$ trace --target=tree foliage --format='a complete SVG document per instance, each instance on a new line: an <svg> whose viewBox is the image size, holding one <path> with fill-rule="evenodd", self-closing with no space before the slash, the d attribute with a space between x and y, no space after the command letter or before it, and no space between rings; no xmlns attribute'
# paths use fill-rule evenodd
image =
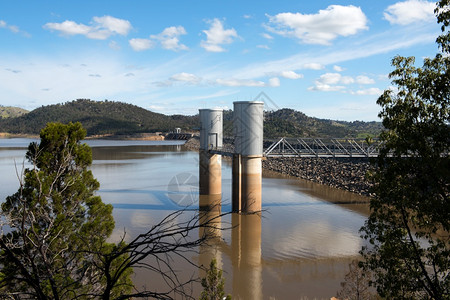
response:
<svg viewBox="0 0 450 300"><path fill-rule="evenodd" d="M364 300L377 299L377 297L370 288L370 277L371 277L369 272L365 272L359 267L359 263L357 260L353 260L349 265L349 272L345 275L344 280L341 284L341 290L337 294L337 299L356 300Z"/></svg>
<svg viewBox="0 0 450 300"><path fill-rule="evenodd" d="M433 58L425 59L422 67L416 67L414 57L395 57L391 64L396 68L390 75L397 90L386 90L377 102L382 108L380 114L385 128L380 137L383 142L380 155L376 162L377 170L373 175L375 196L371 201L371 214L362 229L363 237L369 241L369 245L363 248L362 253L365 259L363 267L374 272L374 283L380 296L392 299L419 298L432 299L448 299L450 295L450 265L449 261L450 249L450 206L449 197L450 161L449 157L450 143L449 101L450 97L450 45L449 32L445 32L449 23L449 5L448 0L439 1L435 12L444 32L437 40L442 51Z"/></svg>
<svg viewBox="0 0 450 300"><path fill-rule="evenodd" d="M165 217L147 231L125 242L125 234L117 243L107 242L114 228L111 205L103 203L100 197L95 195L99 185L89 168L92 162L91 148L80 142L86 134L80 123L72 124L50 123L40 132L41 143L30 143L26 156L33 167L24 170L18 192L8 197L1 207L0 218L1 222L0 245L0 297L15 299L121 299L154 297L160 299L171 299L178 296L191 298L188 286L197 279L189 277L186 281L180 279L175 269L171 265L175 256L192 264L185 254L193 251L209 237L205 234L197 238L192 238L200 227L204 228L213 227L217 230L214 219L201 221L195 212L185 221L180 221L185 211L176 211ZM134 268L144 269L150 276L161 276L167 287L158 287L158 291L145 288L137 289L130 279Z"/></svg>
<svg viewBox="0 0 450 300"><path fill-rule="evenodd" d="M206 277L202 278L201 284L204 289L201 294L200 300L221 300L225 299L228 300L232 300L230 295L225 296L225 290L224 288L225 284L225 280L222 275L223 271L217 267L217 263L216 259L212 259L210 265L209 269L207 271Z"/></svg>
<svg viewBox="0 0 450 300"><path fill-rule="evenodd" d="M0 237L0 264L2 268L0 275L0 286L2 290L14 294L27 295L41 299L64 299L86 294L101 289L105 280L95 267L100 261L88 253L89 248L101 249L111 247L106 242L114 227L114 221L112 215L112 206L104 204L99 197L94 195L99 185L88 168L92 161L91 149L85 144L80 143L86 133L79 123L65 125L52 123L41 131L41 143L30 143L26 156L33 167L24 171L19 191L6 199L1 208L1 213L7 227L3 227L8 233ZM111 292L121 293L127 291L132 285L124 285ZM121 280L128 282L127 273Z"/></svg>

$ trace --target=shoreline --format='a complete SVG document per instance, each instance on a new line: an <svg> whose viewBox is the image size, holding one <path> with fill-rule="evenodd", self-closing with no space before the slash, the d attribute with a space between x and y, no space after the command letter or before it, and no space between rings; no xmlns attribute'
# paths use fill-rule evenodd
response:
<svg viewBox="0 0 450 300"><path fill-rule="evenodd" d="M3 132L0 132L0 139L20 138L29 138L34 139L39 138L39 135L27 134L19 134Z"/></svg>
<svg viewBox="0 0 450 300"><path fill-rule="evenodd" d="M165 140L165 137L161 135L153 133L143 133L141 134L132 134L116 135L110 134L96 135L86 136L85 140L95 140L93 139L102 140L131 140L152 141L161 141Z"/></svg>
<svg viewBox="0 0 450 300"><path fill-rule="evenodd" d="M369 197L371 196L369 191L371 186L365 178L366 174L371 168L369 159L365 158L267 158L261 162L263 170L268 170L295 178L302 179L342 190L348 191L362 196ZM198 152L200 143L197 136L188 140L184 145L187 149Z"/></svg>
<svg viewBox="0 0 450 300"><path fill-rule="evenodd" d="M108 134L98 135L94 135L86 136L84 140L96 140L94 139L101 140L139 140L146 141L144 140L155 141L161 141L165 140L165 137L161 135L153 133L141 133L143 134L118 135ZM40 139L40 134L35 135L31 134L18 134L14 133L0 132L0 139L23 138Z"/></svg>
<svg viewBox="0 0 450 300"><path fill-rule="evenodd" d="M291 177L301 179L354 193L363 196L368 197L372 196L369 191L371 186L369 182L365 179L366 174L371 168L369 159L365 158L267 158L262 160L262 169L267 170ZM88 140L120 140L153 141L165 141L164 137L153 134L143 134L139 135L99 135L89 136L84 139ZM32 138L39 139L39 135L21 134L12 134L0 132L0 139L19 138ZM200 144L198 135L186 141L184 145L187 149L198 152ZM223 159L232 159L227 157L223 157Z"/></svg>

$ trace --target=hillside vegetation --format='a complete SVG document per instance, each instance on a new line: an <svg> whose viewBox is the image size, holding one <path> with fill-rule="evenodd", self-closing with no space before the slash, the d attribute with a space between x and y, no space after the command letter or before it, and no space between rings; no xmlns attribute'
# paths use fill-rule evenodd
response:
<svg viewBox="0 0 450 300"><path fill-rule="evenodd" d="M192 129L197 123L195 117L181 116L168 116L161 114L152 112L140 107L133 105L119 102L105 101L94 101L87 99L79 99L74 101L55 105L43 106L32 111L25 115L14 118L0 120L0 131L14 133L38 134L41 128L45 127L46 123L51 122L59 122L63 123L74 122L81 122L89 136L111 134L115 135L154 132L164 132L173 131L175 127L180 127L184 130Z"/></svg>
<svg viewBox="0 0 450 300"><path fill-rule="evenodd" d="M373 136L377 136L382 128L381 122L367 122L357 121L349 122L320 119L309 117L302 113L291 109L280 109L280 110L266 114L264 130L267 136L312 137L356 137L364 138L368 135Z"/></svg>
<svg viewBox="0 0 450 300"><path fill-rule="evenodd" d="M24 109L18 107L4 106L0 105L0 119L7 118L12 118L20 116L25 114L29 112L28 111Z"/></svg>
<svg viewBox="0 0 450 300"><path fill-rule="evenodd" d="M37 134L49 122L59 122L66 123L80 121L87 131L88 136L97 135L125 135L154 132L171 132L178 126L183 131L197 131L200 127L198 115L192 116L174 115L170 116L152 112L137 106L120 102L106 101L94 101L86 99L79 99L74 101L53 105L43 106L23 115L14 118L0 119L0 132L6 132L16 134ZM265 113L264 131L265 138L290 137L355 137L377 136L382 127L381 122L363 122L359 121L349 122L326 120L310 117L298 111L290 109L282 109ZM224 113L224 136L232 136L232 111L227 109Z"/></svg>
<svg viewBox="0 0 450 300"><path fill-rule="evenodd" d="M290 109L285 108L275 111L265 112L264 121L264 134L265 138L291 137L322 137L320 138L333 137L364 138L368 136L377 137L382 128L381 122L368 122L356 121L350 122L321 119L306 116L304 113ZM228 136L232 136L232 110L224 112L224 134Z"/></svg>

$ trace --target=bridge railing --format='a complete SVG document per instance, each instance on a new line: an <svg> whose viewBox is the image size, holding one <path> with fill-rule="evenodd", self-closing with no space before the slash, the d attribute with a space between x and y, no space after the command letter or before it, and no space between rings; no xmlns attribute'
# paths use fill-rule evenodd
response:
<svg viewBox="0 0 450 300"><path fill-rule="evenodd" d="M345 157L362 158L377 157L379 153L380 140L376 139L368 141L364 139L332 138L281 138L276 140L264 141L264 150L263 155L266 157L326 157L330 158L335 157ZM233 138L224 139L223 147L211 147L208 149L210 153L220 154L226 156L232 156L235 150Z"/></svg>
<svg viewBox="0 0 450 300"><path fill-rule="evenodd" d="M376 139L368 141L364 139L328 138L301 138L291 139L281 138L274 141L265 149L264 154L267 157L376 157L379 153L378 148L380 144L379 140Z"/></svg>

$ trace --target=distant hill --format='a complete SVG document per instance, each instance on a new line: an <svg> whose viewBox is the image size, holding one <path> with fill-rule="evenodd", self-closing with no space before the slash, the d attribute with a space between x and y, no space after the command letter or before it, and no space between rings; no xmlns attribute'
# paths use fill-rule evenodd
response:
<svg viewBox="0 0 450 300"><path fill-rule="evenodd" d="M281 109L277 111L266 113L264 130L266 135L271 136L304 137L341 137L364 138L368 136L378 136L383 127L381 122L368 122L356 121L350 122L321 119L306 116L304 113L289 109Z"/></svg>
<svg viewBox="0 0 450 300"><path fill-rule="evenodd" d="M378 136L383 127L381 122L371 122L355 121L351 122L327 120L306 116L304 113L290 109L285 108L275 111L265 112L264 121L264 134L265 138L289 137L323 137L321 138L332 137L365 138L369 135L373 137ZM232 136L232 110L224 112L224 134L228 136Z"/></svg>
<svg viewBox="0 0 450 300"><path fill-rule="evenodd" d="M43 106L23 115L14 118L0 119L0 132L31 134L38 134L40 130L48 122L58 121L63 123L80 121L86 129L89 136L110 134L115 135L126 135L153 132L171 132L178 126L183 131L195 131L200 127L198 115L192 116L174 115L170 116L152 112L137 106L120 102L108 101L94 101L86 99L81 99L61 104ZM290 109L281 109L277 111L265 112L264 132L265 138L288 137L355 137L377 136L383 127L380 122L365 122L359 121L349 122L326 120L306 116L301 112ZM232 111L228 110L224 112L224 136L232 136Z"/></svg>
<svg viewBox="0 0 450 300"><path fill-rule="evenodd" d="M18 107L6 106L1 106L0 104L0 119L7 118L12 118L20 116L25 114L29 112L28 111L24 109Z"/></svg>
<svg viewBox="0 0 450 300"><path fill-rule="evenodd" d="M173 131L175 127L179 127L183 130L189 130L197 125L197 118L190 116L168 116L161 114L152 112L137 106L120 102L106 101L94 101L87 99L79 99L74 101L55 105L43 106L19 117L0 120L0 132L35 134L39 134L40 130L49 122L60 122L64 123L80 121L87 131L88 136L97 135L113 134L115 135L141 133L156 132L166 132Z"/></svg>

